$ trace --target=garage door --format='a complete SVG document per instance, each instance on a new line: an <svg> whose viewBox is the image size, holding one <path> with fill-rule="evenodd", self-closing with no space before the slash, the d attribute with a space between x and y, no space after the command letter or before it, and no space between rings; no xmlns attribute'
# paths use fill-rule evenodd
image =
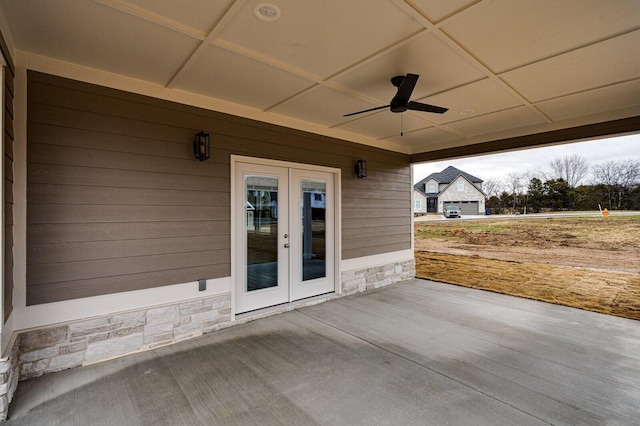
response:
<svg viewBox="0 0 640 426"><path fill-rule="evenodd" d="M461 211L461 215L479 215L479 201L458 201L456 202L444 202L443 205L444 208L449 205L457 205Z"/></svg>

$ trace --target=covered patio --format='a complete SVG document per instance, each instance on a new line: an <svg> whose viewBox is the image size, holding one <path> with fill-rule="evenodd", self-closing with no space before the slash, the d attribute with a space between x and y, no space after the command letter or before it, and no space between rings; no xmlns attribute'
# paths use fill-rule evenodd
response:
<svg viewBox="0 0 640 426"><path fill-rule="evenodd" d="M510 425L569 424L634 424L640 415L640 330L636 321L423 280L410 280L377 290L343 298L242 324L166 347L26 381L18 389L7 423L14 425L93 425L296 424Z"/></svg>
<svg viewBox="0 0 640 426"><path fill-rule="evenodd" d="M107 424L316 423L598 423L610 418L629 423L639 390L628 374L637 353L637 323L416 281L413 236L413 164L640 132L639 2L630 0L612 2L479 0L363 0L335 1L183 0L6 0L0 3L0 100L2 147L0 301L0 420L31 424L103 423ZM271 308L296 312L245 324L246 316ZM325 306L307 306L310 299L331 301Z"/></svg>

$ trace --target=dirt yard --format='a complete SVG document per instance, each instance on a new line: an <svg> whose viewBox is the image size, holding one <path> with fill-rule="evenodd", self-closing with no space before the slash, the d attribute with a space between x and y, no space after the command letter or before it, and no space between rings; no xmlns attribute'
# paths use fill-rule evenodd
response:
<svg viewBox="0 0 640 426"><path fill-rule="evenodd" d="M456 220L416 223L415 228L416 269L418 277L524 297L640 320L640 216L595 218L570 218L497 220Z"/></svg>

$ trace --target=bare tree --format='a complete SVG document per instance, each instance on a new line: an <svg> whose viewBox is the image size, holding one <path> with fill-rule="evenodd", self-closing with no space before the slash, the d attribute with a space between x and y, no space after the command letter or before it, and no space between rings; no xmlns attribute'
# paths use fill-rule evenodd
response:
<svg viewBox="0 0 640 426"><path fill-rule="evenodd" d="M509 173L505 179L505 183L507 187L509 192L513 195L513 209L516 210L517 199L518 195L522 192L523 185L525 180L522 176L516 173Z"/></svg>
<svg viewBox="0 0 640 426"><path fill-rule="evenodd" d="M609 208L615 207L621 208L622 197L625 192L635 186L640 184L640 160L636 159L627 159L629 160L611 161L597 165L593 168L594 184L599 185L603 185L607 190L609 201Z"/></svg>
<svg viewBox="0 0 640 426"><path fill-rule="evenodd" d="M582 179L588 174L589 166L586 159L578 154L568 156L560 157L554 159L550 162L550 166L556 178L561 178L565 180L571 188L575 188Z"/></svg>
<svg viewBox="0 0 640 426"><path fill-rule="evenodd" d="M501 180L493 177L484 181L482 185L483 192L488 196L486 197L498 196L503 190L503 184Z"/></svg>

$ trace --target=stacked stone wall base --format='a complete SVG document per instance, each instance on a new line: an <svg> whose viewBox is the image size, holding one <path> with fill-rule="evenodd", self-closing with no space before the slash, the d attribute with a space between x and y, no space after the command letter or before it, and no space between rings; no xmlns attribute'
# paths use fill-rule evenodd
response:
<svg viewBox="0 0 640 426"><path fill-rule="evenodd" d="M383 287L398 282L415 278L415 259L402 261L383 265L345 271L341 273L342 295L349 295Z"/></svg>

